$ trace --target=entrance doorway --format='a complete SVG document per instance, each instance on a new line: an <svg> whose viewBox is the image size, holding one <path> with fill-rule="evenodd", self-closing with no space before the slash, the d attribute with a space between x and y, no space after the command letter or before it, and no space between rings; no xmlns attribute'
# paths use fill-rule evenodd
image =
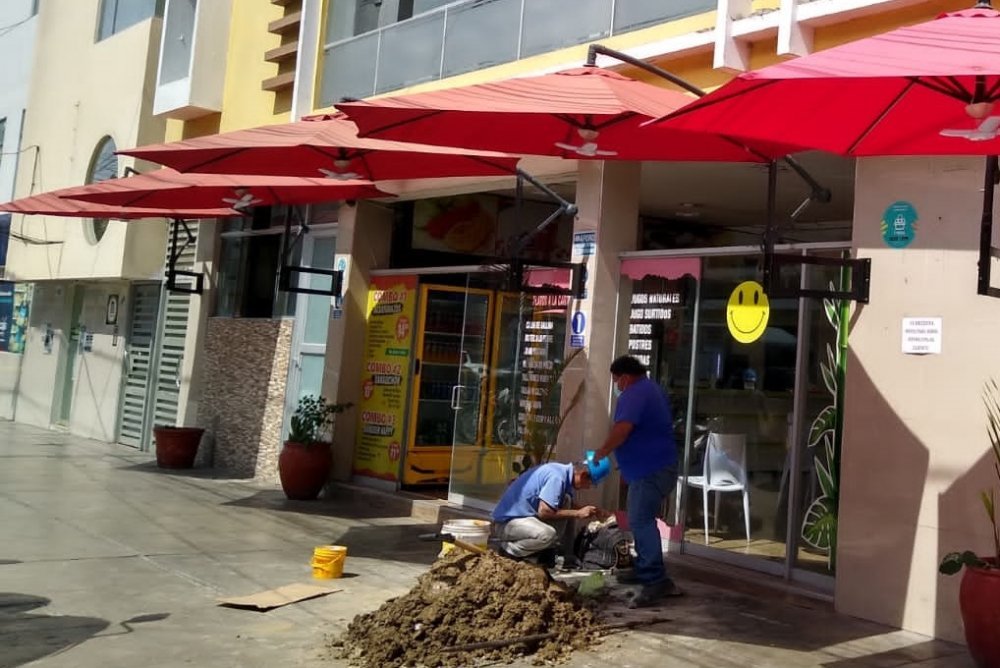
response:
<svg viewBox="0 0 1000 668"><path fill-rule="evenodd" d="M143 450L148 449L151 436L150 413L153 396L157 383L157 377L155 360L157 327L160 313L161 283L135 284L131 291L130 322L125 350L125 373L119 417L118 443Z"/></svg>
<svg viewBox="0 0 1000 668"><path fill-rule="evenodd" d="M64 364L63 383L57 424L63 427L68 427L71 419L73 399L78 375L78 363L79 349L83 344L85 333L83 328L82 311L86 287L78 285L71 285L68 289L72 291L72 303Z"/></svg>
<svg viewBox="0 0 1000 668"><path fill-rule="evenodd" d="M838 410L837 384L842 382L843 365L837 364L840 332L828 316L842 305L805 298L769 300L769 313L757 338L735 337L731 325L731 298L743 282L759 280L759 248L718 249L686 256L674 253L640 254L623 260L618 354L634 354L650 368L650 375L669 394L674 412L675 438L682 455L682 473L665 515L672 526L671 539L679 550L831 589L836 560L827 528L836 525L835 505L827 504L830 483L838 478L832 456L836 427L816 430L815 421ZM780 275L788 285L825 288L841 279L826 268L806 266ZM785 248L785 252L840 255L841 249L831 243ZM724 489L705 489L713 466L728 477Z"/></svg>
<svg viewBox="0 0 1000 668"><path fill-rule="evenodd" d="M320 396L322 392L322 383L325 360L328 325L331 312L331 300L329 296L300 293L295 296L295 320L288 383L285 395L285 416L283 437L287 435L288 425L300 399L306 396ZM335 230L315 230L302 237L301 266L320 269L335 269L336 241ZM316 274L301 274L292 278L298 280L301 287L319 290L330 290L332 277Z"/></svg>
<svg viewBox="0 0 1000 668"><path fill-rule="evenodd" d="M446 487L449 501L489 511L497 502L523 460L525 442L544 440L557 420L560 402L555 373L563 362L568 297L514 293L503 290L507 274L482 272L429 278L421 287L415 346L417 350L406 447L403 454L402 483L408 485Z"/></svg>

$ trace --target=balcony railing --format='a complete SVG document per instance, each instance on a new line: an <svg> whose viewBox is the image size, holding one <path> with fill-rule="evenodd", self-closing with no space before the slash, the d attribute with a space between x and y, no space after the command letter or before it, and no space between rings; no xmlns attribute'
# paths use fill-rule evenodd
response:
<svg viewBox="0 0 1000 668"><path fill-rule="evenodd" d="M324 51L320 105L330 106L344 97L363 98L524 58L716 9L718 0L467 0L458 2L370 32L326 45Z"/></svg>

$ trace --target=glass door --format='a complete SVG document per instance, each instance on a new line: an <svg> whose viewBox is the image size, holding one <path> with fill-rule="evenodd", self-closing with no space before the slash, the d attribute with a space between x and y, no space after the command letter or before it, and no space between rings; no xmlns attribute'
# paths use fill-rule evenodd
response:
<svg viewBox="0 0 1000 668"><path fill-rule="evenodd" d="M405 456L402 482L407 485L446 485L453 470L452 453L455 444L475 444L479 440L483 385L481 378L486 372L486 344L489 327L490 292L445 286L425 286L421 288L421 313L417 345L419 356L415 369L415 389L410 421L410 439ZM464 463L457 469L461 473L466 471Z"/></svg>
<svg viewBox="0 0 1000 668"><path fill-rule="evenodd" d="M458 339L457 377L450 394L450 406L453 411L452 454L448 500L465 505L487 507L480 488L483 477L484 462L487 458L486 420L490 371L489 344L491 339L493 292L466 288L464 298L460 331Z"/></svg>

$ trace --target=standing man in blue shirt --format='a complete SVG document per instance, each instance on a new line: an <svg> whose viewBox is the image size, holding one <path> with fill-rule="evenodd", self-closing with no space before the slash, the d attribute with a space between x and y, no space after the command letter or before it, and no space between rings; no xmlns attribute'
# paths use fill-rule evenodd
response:
<svg viewBox="0 0 1000 668"><path fill-rule="evenodd" d="M611 364L610 371L618 398L612 428L602 447L595 453L594 460L599 461L613 452L624 480L628 483L627 512L630 528L634 536L637 557L632 576L618 575L619 582L642 584L642 588L632 605L646 606L663 597L680 593L664 567L660 537L656 522L664 500L676 484L678 456L673 431L672 411L667 396L657 383L648 378L646 369L636 357L621 356Z"/></svg>
<svg viewBox="0 0 1000 668"><path fill-rule="evenodd" d="M574 509L572 499L576 490L587 489L600 479L595 479L586 463L568 464L552 462L533 467L517 478L507 489L492 513L494 540L508 556L518 559L536 556L543 562L555 557L555 549L568 521L576 519L588 519L599 514L598 508L589 505Z"/></svg>

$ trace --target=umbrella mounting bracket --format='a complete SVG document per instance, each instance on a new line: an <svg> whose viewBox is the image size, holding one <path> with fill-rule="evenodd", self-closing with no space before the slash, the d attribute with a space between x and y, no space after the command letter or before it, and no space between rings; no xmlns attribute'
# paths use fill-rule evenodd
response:
<svg viewBox="0 0 1000 668"><path fill-rule="evenodd" d="M769 259L771 269L769 279L770 284L765 291L769 298L811 298L837 300L849 300L864 304L869 303L871 258L838 258L787 253L771 253L770 257L765 259L766 264ZM803 267L804 265L840 268L849 272L850 278L848 290L804 288L799 285L783 287L777 279L782 267L791 266Z"/></svg>
<svg viewBox="0 0 1000 668"><path fill-rule="evenodd" d="M171 247L168 259L166 289L170 292L190 294L202 294L204 287L204 273L177 269L177 263L186 249L195 243L196 239L186 221L179 219L175 219L172 226L171 237ZM193 280L193 285L176 283L179 276ZM182 227L186 238L181 246L180 242L180 232Z"/></svg>
<svg viewBox="0 0 1000 668"><path fill-rule="evenodd" d="M326 269L290 264L292 254L296 247L300 245L305 235L309 233L310 227L294 207L286 218L283 237L285 241L281 253L281 260L278 279L278 286L281 291L288 293L325 296L337 298L342 296L343 277L344 271L333 269ZM298 280L302 275L319 276L325 276L330 278L330 289L307 288L298 286ZM291 227L291 220L293 216L297 218L297 231L293 238Z"/></svg>

